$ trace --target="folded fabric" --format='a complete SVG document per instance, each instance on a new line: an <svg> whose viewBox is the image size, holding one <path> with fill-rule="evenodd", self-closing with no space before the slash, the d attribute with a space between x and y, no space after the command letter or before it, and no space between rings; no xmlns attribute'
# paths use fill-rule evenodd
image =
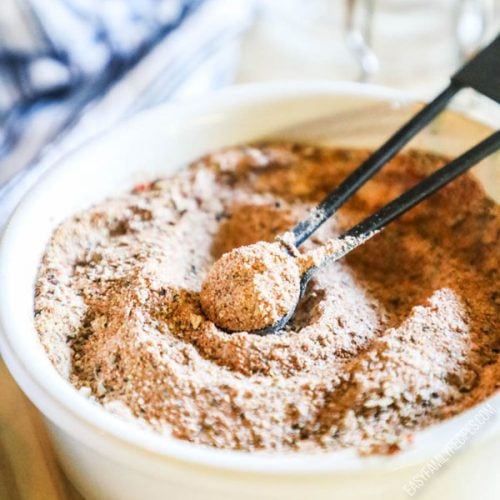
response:
<svg viewBox="0 0 500 500"><path fill-rule="evenodd" d="M252 17L252 1L236 0L229 3L222 0L92 0L3 0L0 15L0 227L22 191L34 182L56 157L91 136L107 128L118 120L139 110L184 92L205 91L230 82L234 72L239 38Z"/></svg>

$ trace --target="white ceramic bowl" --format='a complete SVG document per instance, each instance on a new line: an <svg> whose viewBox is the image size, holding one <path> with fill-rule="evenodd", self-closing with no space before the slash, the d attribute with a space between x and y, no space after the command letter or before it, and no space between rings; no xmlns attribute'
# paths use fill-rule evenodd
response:
<svg viewBox="0 0 500 500"><path fill-rule="evenodd" d="M422 482L419 498L499 498L500 422L491 414L500 408L499 396L456 418L418 433L412 449L390 457L359 458L353 451L313 455L253 454L212 449L156 435L117 418L83 397L58 375L44 353L33 324L33 287L40 259L53 228L70 214L107 196L125 191L139 181L167 174L206 152L222 146L267 137L284 137L341 145L376 147L416 109L416 105L396 92L372 86L323 83L281 83L236 87L189 105L166 105L143 113L77 151L58 164L30 191L15 211L4 234L0 250L0 346L7 365L19 385L44 416L62 466L85 498L114 499L252 499L403 498ZM445 113L413 145L455 155L485 136L489 128L456 114ZM477 169L493 195L498 155ZM455 446L445 467L432 471L440 454L446 453L452 442ZM458 434L467 441L463 446L455 439Z"/></svg>

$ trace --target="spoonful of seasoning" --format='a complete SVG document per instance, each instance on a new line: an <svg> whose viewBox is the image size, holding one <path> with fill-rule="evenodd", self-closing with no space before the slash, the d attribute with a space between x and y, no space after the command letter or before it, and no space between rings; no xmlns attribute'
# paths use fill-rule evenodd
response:
<svg viewBox="0 0 500 500"><path fill-rule="evenodd" d="M307 218L300 222L290 231L280 236L273 243L261 242L234 249L226 253L215 263L202 284L200 298L202 307L207 317L221 328L229 332L243 331L261 335L276 333L283 329L293 314L312 276L327 263L339 259L369 239L391 222L492 153L500 149L500 131L494 132L487 138L431 175L337 238L331 239L321 246L305 253L300 253L297 248L308 238L378 171L419 131L444 109L453 96L462 88L471 87L500 103L500 64L500 35L452 77L449 86L410 120L351 174L312 211Z"/></svg>

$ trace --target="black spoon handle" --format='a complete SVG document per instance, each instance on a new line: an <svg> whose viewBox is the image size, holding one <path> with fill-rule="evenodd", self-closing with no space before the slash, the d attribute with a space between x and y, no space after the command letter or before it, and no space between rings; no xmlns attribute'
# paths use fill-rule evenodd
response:
<svg viewBox="0 0 500 500"><path fill-rule="evenodd" d="M463 87L458 83L452 81L448 87L443 91L430 103L421 110L403 126L350 175L331 193L322 201L309 217L298 223L292 231L295 238L295 245L298 246L304 241L322 224L348 199L389 161L413 137L444 109L453 96Z"/></svg>
<svg viewBox="0 0 500 500"><path fill-rule="evenodd" d="M466 152L432 174L369 217L365 219L340 236L340 240L349 237L359 238L359 242L352 245L341 255L335 255L331 257L337 259L354 249L376 232L403 214L466 171L486 157L500 149L500 129Z"/></svg>

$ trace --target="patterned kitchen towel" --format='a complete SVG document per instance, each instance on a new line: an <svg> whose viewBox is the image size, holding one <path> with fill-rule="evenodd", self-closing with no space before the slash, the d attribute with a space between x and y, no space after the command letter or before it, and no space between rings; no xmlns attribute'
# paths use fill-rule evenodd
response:
<svg viewBox="0 0 500 500"><path fill-rule="evenodd" d="M0 12L0 229L20 196L57 157L126 116L169 98L195 94L229 83L233 76L237 58L238 41L252 18L254 5L248 0L85 0L3 0Z"/></svg>

